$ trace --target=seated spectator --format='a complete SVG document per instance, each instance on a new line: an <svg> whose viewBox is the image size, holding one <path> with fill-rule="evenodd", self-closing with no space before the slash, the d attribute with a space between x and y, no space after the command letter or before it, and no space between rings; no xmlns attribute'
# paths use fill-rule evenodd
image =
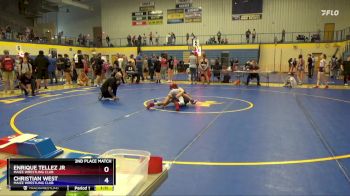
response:
<svg viewBox="0 0 350 196"><path fill-rule="evenodd" d="M135 78L136 76L137 78L138 73L136 71L136 67L134 61L129 61L125 69L125 71L127 75L128 78L131 78L131 83L133 83Z"/></svg>
<svg viewBox="0 0 350 196"><path fill-rule="evenodd" d="M88 86L89 84L89 79L85 73L86 72L81 72L78 77L77 82L78 85L81 86Z"/></svg>

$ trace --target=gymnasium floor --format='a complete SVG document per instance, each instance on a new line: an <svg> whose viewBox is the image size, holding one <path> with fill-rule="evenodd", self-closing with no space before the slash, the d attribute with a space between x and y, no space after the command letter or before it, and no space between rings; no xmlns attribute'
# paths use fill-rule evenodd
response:
<svg viewBox="0 0 350 196"><path fill-rule="evenodd" d="M146 110L144 105L147 100L160 99L168 93L168 85L141 84L139 85L123 85L118 90L120 102L97 101L98 88L84 88L57 90L44 92L37 96L25 99L21 96L0 99L0 137L6 136L17 132L27 132L51 137L56 145L80 151L100 154L108 150L117 148L147 150L153 154L162 156L171 166L168 179L157 191L155 195L217 195L221 194L258 195L350 195L350 133L349 129L350 111L350 90L296 88L292 89L272 87L213 85L208 86L180 84L188 92L200 101L196 106L183 107L180 112L173 112L175 107L171 106L163 110Z"/></svg>

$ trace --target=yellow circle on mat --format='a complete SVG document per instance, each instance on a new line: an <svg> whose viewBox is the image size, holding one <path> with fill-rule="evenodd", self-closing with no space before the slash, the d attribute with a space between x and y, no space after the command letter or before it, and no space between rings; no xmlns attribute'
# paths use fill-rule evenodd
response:
<svg viewBox="0 0 350 196"><path fill-rule="evenodd" d="M191 112L185 111L179 111L169 110L157 108L153 108L153 110L155 110L165 112L172 112L188 114L215 114L230 113L243 111L248 110L254 107L254 104L251 102L246 100L234 98L225 97L213 96L197 96L195 97L206 98L215 98L232 100L246 103L247 105L248 106L240 109L231 110L217 111L207 111L209 112L195 111ZM147 100L144 102L144 106L147 107L148 102L149 102L155 99L161 99L159 98L155 98Z"/></svg>

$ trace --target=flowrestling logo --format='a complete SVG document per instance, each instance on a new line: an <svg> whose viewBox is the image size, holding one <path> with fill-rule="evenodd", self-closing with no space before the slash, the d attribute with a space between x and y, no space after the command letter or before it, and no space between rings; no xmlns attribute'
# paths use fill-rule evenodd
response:
<svg viewBox="0 0 350 196"><path fill-rule="evenodd" d="M324 16L338 16L339 14L339 10L321 10L321 15Z"/></svg>

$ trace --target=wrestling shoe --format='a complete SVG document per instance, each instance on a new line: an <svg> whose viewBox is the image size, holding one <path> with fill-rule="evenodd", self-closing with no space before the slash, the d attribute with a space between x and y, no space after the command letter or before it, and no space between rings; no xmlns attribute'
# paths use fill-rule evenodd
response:
<svg viewBox="0 0 350 196"><path fill-rule="evenodd" d="M176 111L179 111L180 110L180 106L179 102L176 102L174 103Z"/></svg>
<svg viewBox="0 0 350 196"><path fill-rule="evenodd" d="M156 105L152 102L150 103L148 103L147 107L148 111L150 108L155 106Z"/></svg>

